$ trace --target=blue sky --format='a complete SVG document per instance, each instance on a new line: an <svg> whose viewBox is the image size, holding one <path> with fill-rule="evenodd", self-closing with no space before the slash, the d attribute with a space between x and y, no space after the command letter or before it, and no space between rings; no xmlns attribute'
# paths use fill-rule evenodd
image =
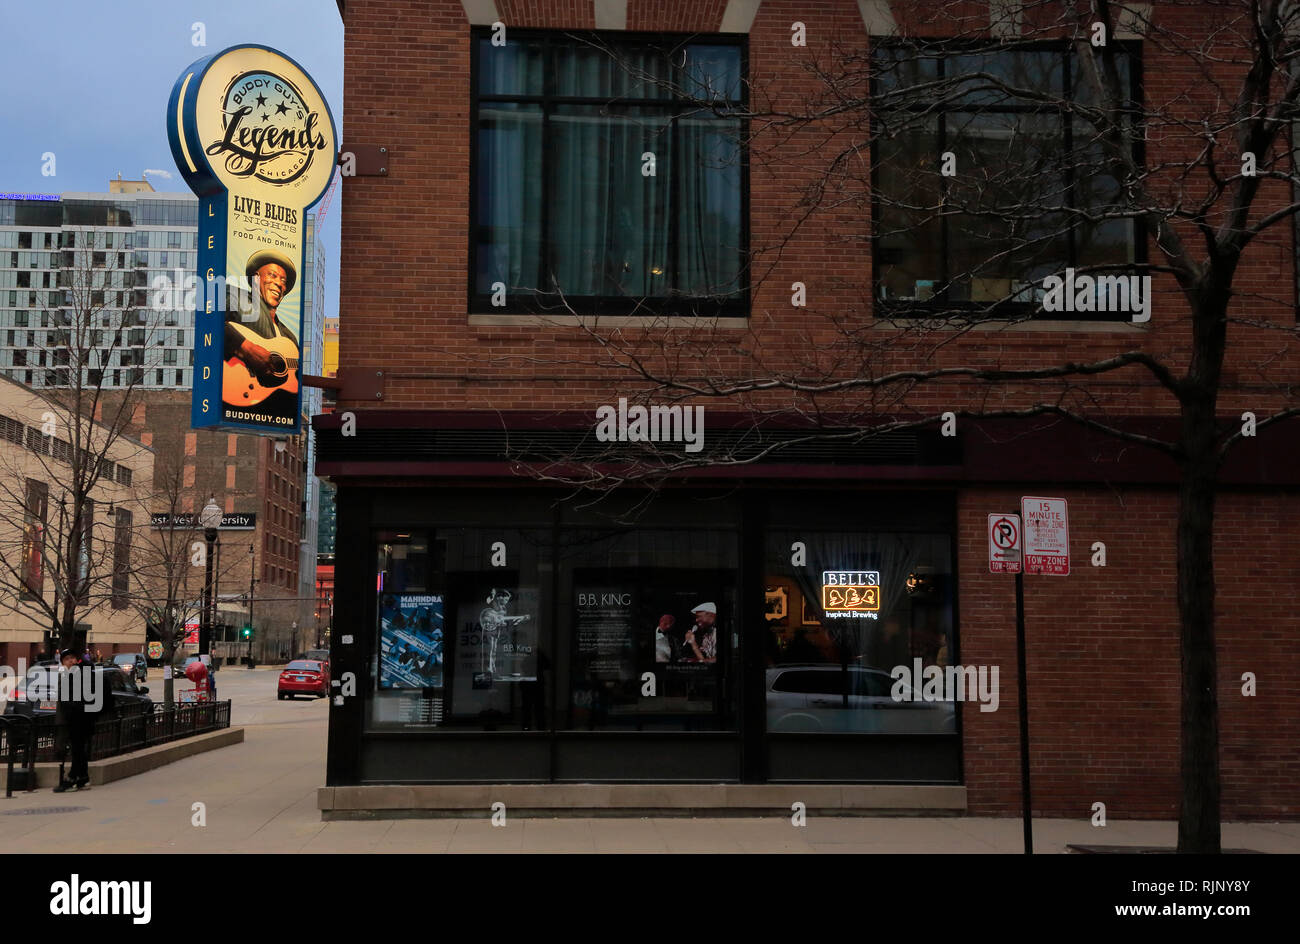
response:
<svg viewBox="0 0 1300 944"><path fill-rule="evenodd" d="M188 64L230 46L253 42L275 47L299 62L315 80L326 97L343 138L343 26L334 0L64 0L53 3L21 3L16 0L1 0L6 80L0 86L0 192L46 193L107 191L110 177L139 178L145 169L166 170L171 180L150 173L149 182L159 191L187 192L171 156L166 133L166 103L173 83ZM337 191L325 224L327 316L337 314L340 200ZM42 176L42 153L56 154L56 176ZM206 46L194 46L194 23L204 23Z"/></svg>

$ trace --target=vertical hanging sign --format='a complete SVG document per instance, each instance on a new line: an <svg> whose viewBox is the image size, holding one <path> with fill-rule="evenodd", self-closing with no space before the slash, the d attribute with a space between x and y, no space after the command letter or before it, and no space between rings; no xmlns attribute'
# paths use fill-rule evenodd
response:
<svg viewBox="0 0 1300 944"><path fill-rule="evenodd" d="M179 76L169 99L167 129L176 166L200 199L194 371L191 418L193 428L221 427L243 432L282 436L299 432L301 411L300 358L306 210L322 197L332 177L337 158L337 136L331 112L315 82L296 62L275 49L244 44L196 61Z"/></svg>

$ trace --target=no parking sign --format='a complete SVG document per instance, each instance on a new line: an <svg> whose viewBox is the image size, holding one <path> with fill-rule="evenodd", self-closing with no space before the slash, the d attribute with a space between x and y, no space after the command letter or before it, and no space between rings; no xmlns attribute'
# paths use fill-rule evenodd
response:
<svg viewBox="0 0 1300 944"><path fill-rule="evenodd" d="M1020 573L1022 569L1022 530L1020 516L1015 514L1002 514L994 513L988 515L989 567L991 573Z"/></svg>

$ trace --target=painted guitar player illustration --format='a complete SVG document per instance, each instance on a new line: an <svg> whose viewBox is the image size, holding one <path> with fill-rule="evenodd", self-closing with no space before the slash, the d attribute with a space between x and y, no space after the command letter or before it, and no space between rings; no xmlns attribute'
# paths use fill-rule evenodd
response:
<svg viewBox="0 0 1300 944"><path fill-rule="evenodd" d="M277 317L277 308L296 284L296 268L285 254L267 248L253 254L245 266L257 299L241 299L243 304L229 306L225 325L225 365L222 400L229 406L253 406L265 403L263 412L292 416L295 409L298 386L299 348L297 338Z"/></svg>

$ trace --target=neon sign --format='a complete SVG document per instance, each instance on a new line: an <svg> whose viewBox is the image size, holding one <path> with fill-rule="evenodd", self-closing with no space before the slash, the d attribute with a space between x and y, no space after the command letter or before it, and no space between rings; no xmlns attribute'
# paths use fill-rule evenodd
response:
<svg viewBox="0 0 1300 944"><path fill-rule="evenodd" d="M879 619L881 592L879 571L824 571L822 578L822 608L827 618L842 618L851 617Z"/></svg>

